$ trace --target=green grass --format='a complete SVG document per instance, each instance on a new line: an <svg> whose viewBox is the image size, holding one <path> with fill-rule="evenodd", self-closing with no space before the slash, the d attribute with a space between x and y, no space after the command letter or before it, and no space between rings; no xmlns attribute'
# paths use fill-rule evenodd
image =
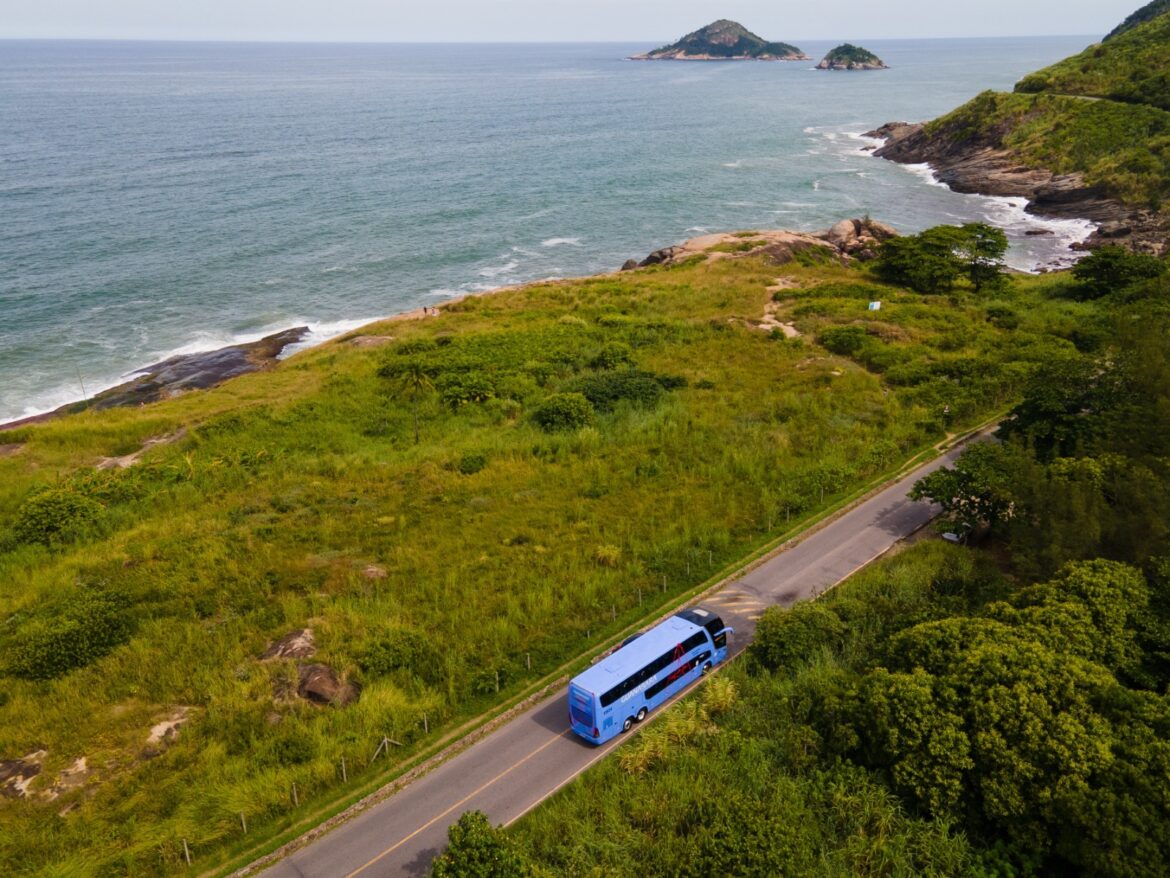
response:
<svg viewBox="0 0 1170 878"><path fill-rule="evenodd" d="M343 795L339 760L346 758L352 786L369 782L369 759L384 734L406 745L393 755L405 761L446 732L488 710L780 534L789 522L826 506L938 440L1013 402L1033 364L1074 345L1094 306L1051 300L1052 279L1022 280L993 304L964 293L929 298L875 285L856 271L828 265L777 267L748 258L534 286L453 304L441 318L377 325L363 332L397 337L384 348L359 348L343 340L297 355L274 369L141 409L88 413L5 434L25 447L0 461L0 662L0 759L48 751L33 791L46 792L64 768L83 755L94 772L83 787L52 799L0 800L0 862L9 874L164 874L179 871L184 837L204 864L242 842L241 812L254 839L288 825L294 781L303 809ZM15 676L14 653L39 633L65 624L70 598L97 586L129 604L127 627L98 638L70 673L46 681ZM363 686L359 702L347 708L319 708L287 696L294 663L256 661L271 639L312 626L322 661ZM101 512L46 545L17 539L33 493L46 487L94 500ZM530 418L545 397L579 387L604 390L591 427L546 434ZM780 341L743 324L762 317L777 271L797 277L803 288L782 294L781 318L794 321L804 339ZM366 657L397 631L422 635L434 650L391 668ZM139 467L95 475L98 458L134 452L147 439L182 430L183 438L151 450ZM424 365L434 387L416 397L421 442L414 444L412 394L388 377L406 361ZM180 705L193 708L192 719L170 746L147 751L149 727ZM836 325L861 325L866 337L849 358L828 354L814 339ZM660 391L614 376L631 367L654 378ZM865 310L875 288L885 304L881 313Z"/></svg>

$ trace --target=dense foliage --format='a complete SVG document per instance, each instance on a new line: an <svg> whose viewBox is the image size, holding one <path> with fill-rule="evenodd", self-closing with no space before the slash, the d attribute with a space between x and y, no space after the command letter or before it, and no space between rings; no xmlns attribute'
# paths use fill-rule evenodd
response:
<svg viewBox="0 0 1170 878"><path fill-rule="evenodd" d="M1170 36L1170 6L1163 2L1148 6L1135 14L1136 20L1129 21L1102 43L1091 46L1081 53L1026 77L1016 86L1018 91L1032 93L1043 92L1101 98L1170 110L1170 57L1167 53Z"/></svg>
<svg viewBox="0 0 1170 878"><path fill-rule="evenodd" d="M960 226L938 226L914 235L891 238L881 245L875 265L877 275L890 283L903 285L922 293L939 293L949 291L960 277L966 277L976 292L1003 287L1004 258L1009 244L1003 230L981 223L971 223Z"/></svg>
<svg viewBox="0 0 1170 878"><path fill-rule="evenodd" d="M1119 25L1105 37L1104 42L1112 39L1148 21L1170 12L1170 0L1150 0L1152 1L1130 15Z"/></svg>

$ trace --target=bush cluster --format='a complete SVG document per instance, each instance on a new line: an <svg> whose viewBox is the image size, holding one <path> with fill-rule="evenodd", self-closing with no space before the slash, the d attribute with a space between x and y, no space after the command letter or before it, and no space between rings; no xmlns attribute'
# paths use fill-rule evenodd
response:
<svg viewBox="0 0 1170 878"><path fill-rule="evenodd" d="M92 587L75 590L67 597L43 607L19 627L7 650L7 671L14 676L32 680L53 679L89 664L128 640L134 629L127 598L123 595L105 588Z"/></svg>

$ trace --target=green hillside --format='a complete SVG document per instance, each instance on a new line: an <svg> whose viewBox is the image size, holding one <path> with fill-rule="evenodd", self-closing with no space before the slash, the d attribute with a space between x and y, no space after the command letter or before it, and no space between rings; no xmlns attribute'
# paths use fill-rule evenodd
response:
<svg viewBox="0 0 1170 878"><path fill-rule="evenodd" d="M1119 33L1107 41L1090 47L1080 54L1025 77L1016 87L1017 92L1079 95L1150 106L1170 111L1170 13L1170 4L1163 3L1156 15Z"/></svg>
<svg viewBox="0 0 1170 878"><path fill-rule="evenodd" d="M1129 16L1103 39L1108 41L1142 24L1170 11L1170 0L1154 0Z"/></svg>
<svg viewBox="0 0 1170 878"><path fill-rule="evenodd" d="M1087 186L1098 187L1106 194L1133 205L1158 210L1164 208L1170 195L1170 112L1153 107L1057 95L985 92L956 110L927 124L924 130L928 137L941 141L1008 149L1029 167L1043 167L1060 174L1083 173Z"/></svg>
<svg viewBox="0 0 1170 878"><path fill-rule="evenodd" d="M382 323L223 386L140 408L89 412L0 434L0 751L7 797L0 797L0 865L6 874L90 876L179 872L184 838L202 866L226 849L262 838L360 784L369 784L464 721L515 694L803 520L958 429L974 424L1016 399L1038 365L1094 343L1100 304L1050 299L1050 279L978 295L961 285L945 296L906 293L813 249L779 266L745 234L731 256L590 279L542 284L450 304L439 318ZM271 643L310 628L316 653L260 661ZM302 696L309 664L336 674L337 689L313 703ZM103 460L134 454L156 440L129 468L94 469ZM800 338L758 325L767 318L792 323ZM383 735L402 745L371 763ZM27 772L25 797L11 784Z"/></svg>

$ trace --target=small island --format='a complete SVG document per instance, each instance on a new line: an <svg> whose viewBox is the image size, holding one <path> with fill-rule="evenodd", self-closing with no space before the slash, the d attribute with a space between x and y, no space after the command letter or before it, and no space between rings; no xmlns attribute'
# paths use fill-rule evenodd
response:
<svg viewBox="0 0 1170 878"><path fill-rule="evenodd" d="M865 70L888 69L887 65L875 54L861 47L847 43L839 46L832 50L817 65L817 70Z"/></svg>
<svg viewBox="0 0 1170 878"><path fill-rule="evenodd" d="M685 36L675 43L649 52L633 56L629 60L679 60L698 61L731 60L794 61L811 59L797 47L781 42L769 42L749 31L739 23L723 19Z"/></svg>

